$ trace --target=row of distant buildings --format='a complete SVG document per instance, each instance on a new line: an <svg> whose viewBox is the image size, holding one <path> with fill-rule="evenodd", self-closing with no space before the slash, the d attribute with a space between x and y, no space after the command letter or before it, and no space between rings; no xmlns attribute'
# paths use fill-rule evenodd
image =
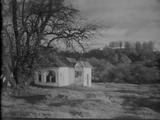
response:
<svg viewBox="0 0 160 120"><path fill-rule="evenodd" d="M149 50L154 51L154 43L152 41L144 42L140 42L138 41L133 43L132 41L132 43L127 41L113 41L111 42L106 46L113 49L121 49L130 48L134 48L138 47L141 48L139 47L143 48L142 47L147 49L151 49Z"/></svg>

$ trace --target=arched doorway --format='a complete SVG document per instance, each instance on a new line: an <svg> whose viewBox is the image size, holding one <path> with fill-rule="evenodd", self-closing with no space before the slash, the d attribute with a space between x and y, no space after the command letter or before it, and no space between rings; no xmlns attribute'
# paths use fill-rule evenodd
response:
<svg viewBox="0 0 160 120"><path fill-rule="evenodd" d="M83 71L79 70L76 70L75 72L75 76L76 84L81 85L83 84Z"/></svg>
<svg viewBox="0 0 160 120"><path fill-rule="evenodd" d="M49 70L48 73L48 75L46 77L46 82L49 83L55 83L56 81L56 75L54 71Z"/></svg>

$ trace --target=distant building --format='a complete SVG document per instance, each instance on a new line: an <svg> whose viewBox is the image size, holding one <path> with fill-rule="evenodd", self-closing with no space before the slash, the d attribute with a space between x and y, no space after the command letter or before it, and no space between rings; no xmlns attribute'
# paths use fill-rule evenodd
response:
<svg viewBox="0 0 160 120"><path fill-rule="evenodd" d="M138 49L142 49L150 51L154 51L155 49L154 43L151 41L142 42L138 41L131 42L125 41L113 41L109 43L108 47L112 49L127 49L125 48L134 50L138 48Z"/></svg>
<svg viewBox="0 0 160 120"><path fill-rule="evenodd" d="M91 85L91 77L92 67L88 62L84 61L77 61L77 63L74 59L68 58L65 60L69 60L65 63L67 64L60 64L49 67L45 67L37 69L35 72L35 77L34 75L35 80L35 84L39 85L50 86L58 86L58 87L71 85L72 84L84 86L86 86L90 87Z"/></svg>
<svg viewBox="0 0 160 120"><path fill-rule="evenodd" d="M109 43L109 48L116 49L124 49L125 47L125 42L119 41L113 41Z"/></svg>

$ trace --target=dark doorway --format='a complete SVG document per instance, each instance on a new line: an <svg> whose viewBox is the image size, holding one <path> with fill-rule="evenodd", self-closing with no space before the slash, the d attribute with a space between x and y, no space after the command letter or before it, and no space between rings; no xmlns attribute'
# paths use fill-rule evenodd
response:
<svg viewBox="0 0 160 120"><path fill-rule="evenodd" d="M46 82L49 83L47 82L54 83L56 82L56 76L54 75L56 75L54 71L49 70L48 73L48 75L46 77Z"/></svg>
<svg viewBox="0 0 160 120"><path fill-rule="evenodd" d="M42 82L42 78L40 70L38 73L38 78L39 82Z"/></svg>

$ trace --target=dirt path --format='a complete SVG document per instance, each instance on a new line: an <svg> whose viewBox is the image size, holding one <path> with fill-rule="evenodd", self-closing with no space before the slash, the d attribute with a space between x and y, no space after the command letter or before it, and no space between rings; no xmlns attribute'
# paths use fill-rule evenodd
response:
<svg viewBox="0 0 160 120"><path fill-rule="evenodd" d="M160 119L160 85L144 85L122 84L108 83L106 84L95 84L90 88L76 86L72 86L60 88L43 88L31 87L27 90L28 94L22 94L24 95L19 97L4 95L2 97L2 116L7 117L32 117L51 118L49 117L56 118L113 118L145 118Z"/></svg>

